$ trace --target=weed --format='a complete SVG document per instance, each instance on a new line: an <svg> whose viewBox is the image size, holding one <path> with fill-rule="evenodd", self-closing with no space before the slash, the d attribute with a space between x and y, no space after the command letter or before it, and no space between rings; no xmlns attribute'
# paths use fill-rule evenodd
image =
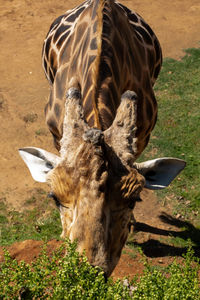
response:
<svg viewBox="0 0 200 300"><path fill-rule="evenodd" d="M38 116L36 113L30 113L26 114L23 118L24 122L27 123L33 123L37 120Z"/></svg>
<svg viewBox="0 0 200 300"><path fill-rule="evenodd" d="M133 259L137 258L137 250L133 251L135 252L131 251L127 252L128 255Z"/></svg>
<svg viewBox="0 0 200 300"><path fill-rule="evenodd" d="M82 299L162 299L196 299L200 299L200 289L198 279L198 270L199 272L198 261L194 257L191 249L188 250L183 265L179 265L175 262L166 268L156 268L145 262L145 268L144 275L140 277L140 281L136 276L130 283L128 279L121 281L119 280L114 283L110 278L106 284L104 274L99 268L90 266L85 256L79 254L76 250L76 243L70 243L68 240L66 244L67 255L63 257L64 244L49 257L46 252L45 247L37 259L30 266L23 261L19 263L11 258L9 253L5 250L5 261L0 264L0 299Z"/></svg>
<svg viewBox="0 0 200 300"><path fill-rule="evenodd" d="M25 205L35 204L36 202L36 198L33 196L31 197L25 201Z"/></svg>
<svg viewBox="0 0 200 300"><path fill-rule="evenodd" d="M43 128L41 128L35 131L35 133L36 135L41 136L46 136L47 134L47 130Z"/></svg>
<svg viewBox="0 0 200 300"><path fill-rule="evenodd" d="M6 198L0 198L0 209L1 213L6 211L7 207L6 206Z"/></svg>

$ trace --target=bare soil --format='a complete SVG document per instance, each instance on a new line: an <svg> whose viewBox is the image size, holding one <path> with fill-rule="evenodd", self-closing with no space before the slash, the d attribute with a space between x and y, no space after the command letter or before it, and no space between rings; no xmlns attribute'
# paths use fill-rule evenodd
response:
<svg viewBox="0 0 200 300"><path fill-rule="evenodd" d="M41 52L43 41L52 21L66 10L77 5L81 1L61 0L56 2L52 0L41 1L37 0L0 0L0 72L1 76L0 85L0 134L1 138L0 149L0 201L5 200L9 208L22 209L24 202L33 192L35 188L49 189L33 181L17 152L18 148L28 146L39 147L57 153L53 146L52 139L46 127L43 110L48 97L49 87L44 75L41 65ZM199 47L200 13L200 5L199 0L175 0L171 1L159 0L155 1L143 0L128 0L121 2L139 13L149 23L156 33L163 49L164 56L180 59L184 54L183 49L191 47ZM146 255L156 264L168 264L176 256L181 254L184 249L168 246L162 239L179 231L180 223L171 217L170 207L163 208L152 192L144 191L142 201L136 205L135 216L137 220L136 228L137 232L133 238L134 242L142 247ZM142 272L142 263L140 263L140 255L136 252L134 260L125 247L126 254L123 254L121 259L113 274L114 278ZM26 241L12 245L10 250L14 258L29 260L32 259L38 254L41 242L36 241ZM57 245L57 241L51 241L49 246L53 249Z"/></svg>

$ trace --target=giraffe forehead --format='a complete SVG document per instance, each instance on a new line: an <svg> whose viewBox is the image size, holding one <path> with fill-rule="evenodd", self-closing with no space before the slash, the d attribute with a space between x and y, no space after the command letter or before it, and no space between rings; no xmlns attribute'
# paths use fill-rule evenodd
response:
<svg viewBox="0 0 200 300"><path fill-rule="evenodd" d="M66 158L53 170L49 176L49 178L53 192L54 192L61 202L70 203L83 199L90 201L90 198L99 198L102 193L105 189L106 184L108 175L106 164L103 157L99 153L96 148L88 143L83 143L80 147L78 152L75 157L74 161L69 163Z"/></svg>

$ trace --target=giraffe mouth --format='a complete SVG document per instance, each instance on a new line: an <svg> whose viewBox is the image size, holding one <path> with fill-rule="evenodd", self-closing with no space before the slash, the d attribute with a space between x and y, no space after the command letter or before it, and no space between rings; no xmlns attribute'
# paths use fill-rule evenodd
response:
<svg viewBox="0 0 200 300"><path fill-rule="evenodd" d="M103 278L104 276L105 282L106 284L108 280L108 276L109 277L105 271L103 271ZM97 277L99 273L102 272L100 269L98 273L97 272ZM96 268L96 266L94 265L90 265L94 268Z"/></svg>

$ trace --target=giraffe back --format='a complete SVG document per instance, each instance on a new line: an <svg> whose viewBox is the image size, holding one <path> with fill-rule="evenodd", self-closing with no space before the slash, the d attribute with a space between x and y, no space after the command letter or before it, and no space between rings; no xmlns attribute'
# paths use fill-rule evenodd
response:
<svg viewBox="0 0 200 300"><path fill-rule="evenodd" d="M157 106L153 90L153 85L159 73L162 60L160 45L154 33L141 17L121 4L112 0L88 0L79 6L67 12L54 21L45 40L43 50L43 64L46 75L51 85L50 97L45 109L47 124L54 137L56 148L60 148L59 142L63 134L64 105L66 98L66 92L72 83L80 87L85 118L90 127L95 127L105 130L112 124L123 93L127 90L133 90L138 95L137 119L137 150L136 157L140 155L148 142L150 134L156 122Z"/></svg>

